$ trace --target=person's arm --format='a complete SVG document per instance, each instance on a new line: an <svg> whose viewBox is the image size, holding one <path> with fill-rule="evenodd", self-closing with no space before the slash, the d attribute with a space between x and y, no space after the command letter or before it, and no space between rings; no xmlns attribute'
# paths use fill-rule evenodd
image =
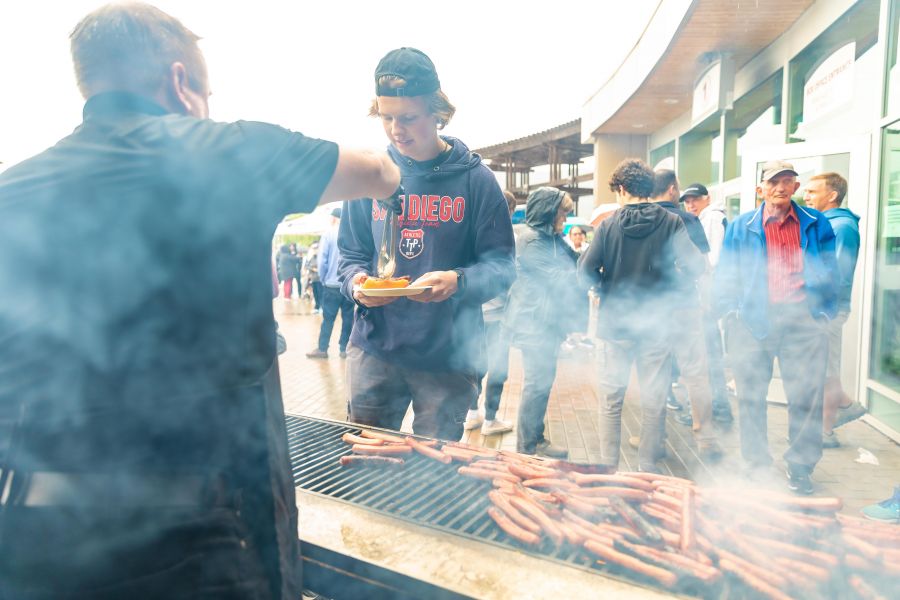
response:
<svg viewBox="0 0 900 600"><path fill-rule="evenodd" d="M329 259L333 256L332 247L334 241L333 236L331 231L326 231L326 233L321 236L320 241L319 252L317 256L317 268L319 273L323 274L328 272Z"/></svg>
<svg viewBox="0 0 900 600"><path fill-rule="evenodd" d="M739 287L739 264L740 250L739 245L735 239L735 222L730 222L726 228L718 263L714 273L712 293L712 306L714 318L719 318L738 310L739 295L741 291Z"/></svg>
<svg viewBox="0 0 900 600"><path fill-rule="evenodd" d="M817 230L819 253L828 281L824 282L821 293L824 300L839 309L840 295L842 276L836 258L836 239L834 230L827 219L822 218ZM831 319L836 315L826 315Z"/></svg>
<svg viewBox="0 0 900 600"><path fill-rule="evenodd" d="M372 198L389 198L400 185L400 174L397 167L386 153L376 153L368 151L354 150L339 147L339 153L336 167L332 176L319 199L319 204L337 200L346 200L365 197Z"/></svg>
<svg viewBox="0 0 900 600"><path fill-rule="evenodd" d="M852 287L856 264L857 262L860 243L860 237L858 231L853 227L843 227L833 228L835 239L835 258L840 278L841 294L839 298L840 302L844 303L848 301ZM845 305L838 308L845 311L850 308Z"/></svg>
<svg viewBox="0 0 900 600"><path fill-rule="evenodd" d="M706 255L700 250L696 244L696 240L691 237L687 228L679 223L675 230L672 241L676 264L680 272L686 277L695 282L706 272L708 263L706 259Z"/></svg>
<svg viewBox="0 0 900 600"><path fill-rule="evenodd" d="M601 278L600 270L603 266L603 250L601 224L595 229L592 242L581 256L578 262L578 277L585 285L589 286L597 284Z"/></svg>
<svg viewBox="0 0 900 600"><path fill-rule="evenodd" d="M507 203L495 181L491 181L475 192L485 194L479 211L472 216L474 222L473 253L474 259L471 264L459 267L464 281L464 290L459 290L457 285L458 275L455 271L436 271L423 274L411 285L420 286L433 286L430 291L408 298L420 302L440 302L455 294L462 301L482 304L509 289L515 279L515 243Z"/></svg>

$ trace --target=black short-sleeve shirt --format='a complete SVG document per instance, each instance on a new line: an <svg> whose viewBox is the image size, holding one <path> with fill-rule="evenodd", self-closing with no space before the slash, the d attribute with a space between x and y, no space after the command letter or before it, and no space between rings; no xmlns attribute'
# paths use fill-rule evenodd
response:
<svg viewBox="0 0 900 600"><path fill-rule="evenodd" d="M111 419L136 417L143 410L150 423L173 411L172 419L189 419L193 413L170 409L203 395L222 396L221 405L203 408L207 412L234 410L220 390L239 388L260 380L276 356L271 297L271 239L277 223L287 213L312 211L332 176L338 159L338 146L269 124L250 122L224 123L171 114L145 98L119 92L94 96L85 104L83 124L52 148L0 174L0 413L27 397L58 421L59 430L76 427L85 413L95 415L108 410Z"/></svg>

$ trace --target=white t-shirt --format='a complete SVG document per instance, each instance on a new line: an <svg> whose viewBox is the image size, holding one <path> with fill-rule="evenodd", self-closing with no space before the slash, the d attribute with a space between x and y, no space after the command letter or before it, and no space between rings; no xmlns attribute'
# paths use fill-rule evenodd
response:
<svg viewBox="0 0 900 600"><path fill-rule="evenodd" d="M707 238L710 248L708 259L712 267L716 266L719 259L720 252L724 241L726 215L722 209L709 205L703 209L698 217L701 223Z"/></svg>

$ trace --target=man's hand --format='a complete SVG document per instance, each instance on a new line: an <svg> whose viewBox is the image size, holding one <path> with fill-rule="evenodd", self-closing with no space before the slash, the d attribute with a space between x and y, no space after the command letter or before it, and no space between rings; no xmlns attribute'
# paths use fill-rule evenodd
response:
<svg viewBox="0 0 900 600"><path fill-rule="evenodd" d="M402 205L401 196L405 195L405 190L401 184L390 197L383 199L377 199L376 201L380 208L392 211L395 215L400 215L402 211Z"/></svg>
<svg viewBox="0 0 900 600"><path fill-rule="evenodd" d="M353 285L354 289L353 296L355 300L364 306L371 308L383 306L391 303L398 299L395 297L378 297L368 296L362 293L361 290L357 289L369 276L364 273L357 273L353 279Z"/></svg>
<svg viewBox="0 0 900 600"><path fill-rule="evenodd" d="M410 284L410 287L431 286L431 290L413 296L409 296L409 300L420 302L442 302L457 292L457 285L458 276L455 271L438 271L426 273Z"/></svg>

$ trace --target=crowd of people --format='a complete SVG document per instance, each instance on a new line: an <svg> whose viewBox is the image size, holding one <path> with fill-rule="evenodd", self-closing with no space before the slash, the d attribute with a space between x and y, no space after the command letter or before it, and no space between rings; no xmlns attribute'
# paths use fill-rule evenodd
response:
<svg viewBox="0 0 900 600"><path fill-rule="evenodd" d="M636 365L641 404L640 469L654 472L664 452L666 398L677 376L690 395L690 420L698 447L712 460L721 455L710 420L731 418L723 378L720 325L736 382L742 456L753 470L772 463L766 436L766 393L777 356L788 399L790 445L784 456L790 488L810 494L810 475L826 445L837 445L834 429L862 413L840 387L840 333L847 316L859 238L857 217L842 207L847 182L832 172L810 180L804 207L792 199L801 184L790 163L766 162L757 188L763 204L728 224L698 183L680 191L674 172L654 172L640 160L625 160L609 178L618 203L585 244L583 228L561 236L574 201L565 191L544 187L528 194L525 225L516 237L510 217L514 205L487 166L461 140L441 133L455 112L430 58L414 48L392 49L376 66L370 115L379 120L389 141L387 153L362 152L260 122L219 123L208 119L209 81L197 36L173 17L147 4L106 5L85 16L70 36L76 79L85 101L83 124L60 143L0 174L0 393L0 546L0 593L13 598L298 598L301 577L296 508L277 361L270 238L281 216L340 199L343 205L305 265L315 264L323 323L314 358L326 358L337 313L343 316L338 352L347 359L350 421L396 429L411 406L415 433L458 441L469 421L491 435L514 427L496 418L511 346L522 350L525 381L516 429L518 451L561 458L568 452L546 439L544 421L560 348L572 333L586 333L588 288L596 289L601 452L604 463L618 465L623 400ZM376 273L384 235L397 242L396 271L425 292L404 298L367 296L359 286ZM284 295L290 296L302 261L289 246L279 250L274 267ZM67 268L59 272L59 254L40 241L47 237L67 249ZM68 293L47 297L46 276L51 272ZM481 390L486 394L483 418L477 408Z"/></svg>

